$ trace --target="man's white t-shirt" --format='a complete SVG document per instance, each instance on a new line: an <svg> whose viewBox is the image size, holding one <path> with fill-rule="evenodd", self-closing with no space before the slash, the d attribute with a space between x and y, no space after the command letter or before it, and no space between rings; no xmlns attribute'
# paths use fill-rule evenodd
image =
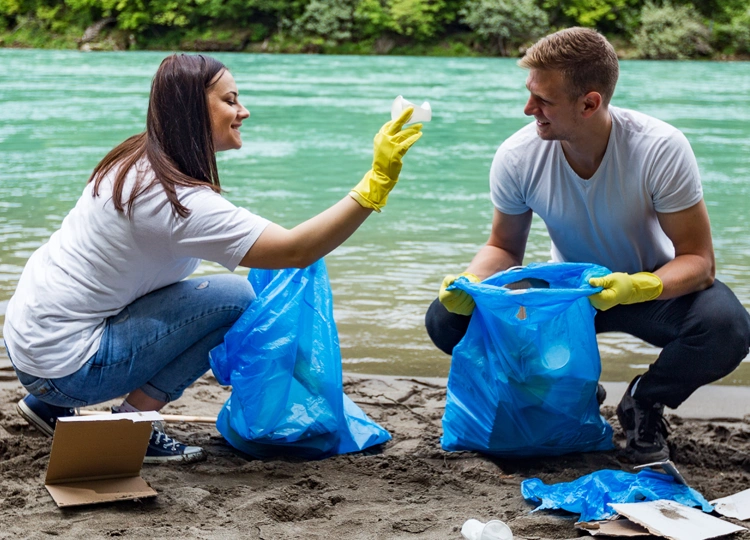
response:
<svg viewBox="0 0 750 540"><path fill-rule="evenodd" d="M491 197L496 209L506 214L518 215L531 209L543 219L552 241L551 254L555 262L587 262L602 265L613 271L631 273L656 270L674 258L674 246L661 228L656 213L671 213L690 208L702 200L702 190L697 162L687 139L679 130L659 120L631 110L609 107L612 120L612 129L605 153L597 172L585 181L575 173L565 158L560 141L544 141L537 135L535 122L521 129L502 144L494 156L490 176Z"/></svg>
<svg viewBox="0 0 750 540"><path fill-rule="evenodd" d="M115 210L112 197L113 172L100 183L99 196L92 196L93 183L88 184L76 205L64 219L60 229L30 257L23 271L15 293L7 307L3 336L15 367L31 375L46 378L58 378L74 373L98 350L106 319L115 315L139 297L183 279L195 271L202 259L218 262L232 272L270 222L231 203L207 187L176 187L180 202L192 211L185 219L175 215L162 187L158 183L136 199L131 216ZM123 193L129 195L137 173L135 168L130 171ZM154 175L148 167L144 178L146 186Z"/></svg>

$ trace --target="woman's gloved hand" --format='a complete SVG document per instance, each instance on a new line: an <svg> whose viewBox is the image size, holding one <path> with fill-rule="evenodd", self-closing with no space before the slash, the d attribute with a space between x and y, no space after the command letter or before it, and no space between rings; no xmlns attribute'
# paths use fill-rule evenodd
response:
<svg viewBox="0 0 750 540"><path fill-rule="evenodd" d="M475 284L481 281L476 275L465 271L457 276L451 275L447 275L444 279L441 285L438 298L441 303L448 311L452 313L466 316L471 315L475 307L475 303L473 299L469 294L462 290L457 289L448 291L447 288L459 278L464 277Z"/></svg>
<svg viewBox="0 0 750 540"><path fill-rule="evenodd" d="M413 114L413 107L409 107L403 111L400 117L383 125L374 138L374 155L372 168L349 194L364 208L371 208L378 212L386 203L388 195L397 182L402 165L402 158L410 147L421 137L422 124L415 124L402 130L403 126Z"/></svg>
<svg viewBox="0 0 750 540"><path fill-rule="evenodd" d="M602 291L588 297L591 303L596 309L604 311L620 304L633 304L655 299L662 293L663 287L661 279L653 273L644 272L634 274L614 273L598 278L591 278L588 283L594 287L604 287Z"/></svg>

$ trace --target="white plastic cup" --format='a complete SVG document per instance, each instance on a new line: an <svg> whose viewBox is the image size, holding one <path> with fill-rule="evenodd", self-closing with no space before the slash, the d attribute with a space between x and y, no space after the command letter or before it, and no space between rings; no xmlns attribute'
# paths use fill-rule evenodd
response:
<svg viewBox="0 0 750 540"><path fill-rule="evenodd" d="M511 529L503 522L499 520L491 520L485 524L475 519L469 519L463 525L461 531L462 536L468 540L513 540L513 535Z"/></svg>
<svg viewBox="0 0 750 540"><path fill-rule="evenodd" d="M399 95L392 104L391 115L392 120L396 120L407 107L414 107L413 113L407 124L422 122L429 122L431 119L432 113L430 104L425 101L420 107L404 99L403 96Z"/></svg>

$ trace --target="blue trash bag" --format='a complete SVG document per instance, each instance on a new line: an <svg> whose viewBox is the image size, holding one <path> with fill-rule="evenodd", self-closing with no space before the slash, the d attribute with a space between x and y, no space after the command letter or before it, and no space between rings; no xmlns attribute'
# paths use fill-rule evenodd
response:
<svg viewBox="0 0 750 540"><path fill-rule="evenodd" d="M496 274L481 283L473 283L461 277L451 287L465 291L472 296L476 304L466 335L454 349L449 376L441 442L445 451L474 450L493 455L510 457L556 455L574 452L610 450L612 446L612 429L600 415L596 394L601 365L593 321L596 312L586 297L602 289L588 285L589 278L609 274L610 270L597 265L577 263L548 263L515 268ZM532 278L547 281L550 288L509 289L505 285Z"/></svg>
<svg viewBox="0 0 750 540"><path fill-rule="evenodd" d="M217 418L217 429L233 447L255 457L261 458L282 455L310 459L321 459L332 455L358 451L391 440L389 433L371 420L342 392L342 368L338 336L333 316L332 294L325 265L322 259L307 268L276 271L251 270L249 279L258 297L225 335L224 343L213 349L210 355L211 366L219 384L232 386L232 392Z"/></svg>
<svg viewBox="0 0 750 540"><path fill-rule="evenodd" d="M547 485L537 478L524 480L521 485L521 493L526 500L541 504L531 512L547 509L560 509L579 514L582 522L605 520L617 514L608 504L613 503L628 503L661 500L671 500L687 506L700 507L705 512L712 512L713 508L705 498L693 488L677 483L671 476L648 469L644 469L636 474L614 470L603 470L592 473L570 482Z"/></svg>

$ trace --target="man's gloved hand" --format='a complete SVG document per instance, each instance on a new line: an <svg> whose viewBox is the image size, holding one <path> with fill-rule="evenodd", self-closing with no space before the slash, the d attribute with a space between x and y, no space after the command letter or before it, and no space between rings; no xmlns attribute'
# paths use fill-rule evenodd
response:
<svg viewBox="0 0 750 540"><path fill-rule="evenodd" d="M604 311L620 304L633 304L655 299L661 294L663 287L661 279L654 274L647 272L641 272L634 274L614 273L598 278L591 278L588 283L594 287L604 287L602 291L588 297L592 305L599 310Z"/></svg>
<svg viewBox="0 0 750 540"><path fill-rule="evenodd" d="M405 129L401 129L413 114L413 107L409 107L403 111L400 117L383 125L374 138L374 155L372 168L349 194L353 198L362 206L366 208L371 208L378 212L386 203L388 195L397 182L402 165L402 158L410 147L421 137L422 124L415 124Z"/></svg>
<svg viewBox="0 0 750 540"><path fill-rule="evenodd" d="M438 299L449 312L461 315L471 315L475 307L475 303L473 299L469 294L462 290L445 290L460 277L465 277L470 281L478 284L481 280L475 275L471 273L465 272L457 276L451 275L447 275L441 284Z"/></svg>

